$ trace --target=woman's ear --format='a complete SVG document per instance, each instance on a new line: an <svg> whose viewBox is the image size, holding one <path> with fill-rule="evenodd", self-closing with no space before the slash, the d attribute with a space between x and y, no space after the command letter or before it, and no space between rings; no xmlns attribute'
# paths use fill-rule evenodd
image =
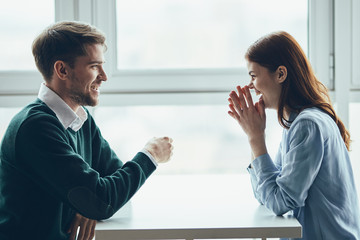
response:
<svg viewBox="0 0 360 240"><path fill-rule="evenodd" d="M287 68L284 66L279 66L277 70L278 80L279 83L281 83L285 81L287 77Z"/></svg>
<svg viewBox="0 0 360 240"><path fill-rule="evenodd" d="M54 73L59 79L63 80L67 79L69 72L68 70L69 66L64 62L60 60L59 60L54 63Z"/></svg>

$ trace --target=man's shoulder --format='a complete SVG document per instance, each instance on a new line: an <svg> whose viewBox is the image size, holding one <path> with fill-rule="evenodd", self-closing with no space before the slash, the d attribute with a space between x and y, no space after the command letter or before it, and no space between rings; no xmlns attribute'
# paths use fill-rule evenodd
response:
<svg viewBox="0 0 360 240"><path fill-rule="evenodd" d="M41 118L52 118L56 117L55 113L44 103L41 100L37 99L36 100L26 106L15 115L11 121L8 128L18 128L25 122L31 121L35 122L39 120Z"/></svg>
<svg viewBox="0 0 360 240"><path fill-rule="evenodd" d="M27 105L14 116L10 122L4 135L1 144L1 152L7 151L7 149L14 149L14 145L15 146L20 133L22 133L22 136L29 135L33 139L39 134L34 134L38 131L43 128L43 122L50 122L56 119L56 117L52 111L41 101L38 99L33 102Z"/></svg>

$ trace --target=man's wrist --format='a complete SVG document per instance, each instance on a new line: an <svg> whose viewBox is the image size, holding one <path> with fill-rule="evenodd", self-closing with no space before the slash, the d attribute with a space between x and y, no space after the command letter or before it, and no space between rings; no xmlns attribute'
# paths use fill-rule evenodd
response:
<svg viewBox="0 0 360 240"><path fill-rule="evenodd" d="M155 166L158 166L158 163L157 162L150 152L144 148L140 151L143 153L147 156L148 156Z"/></svg>

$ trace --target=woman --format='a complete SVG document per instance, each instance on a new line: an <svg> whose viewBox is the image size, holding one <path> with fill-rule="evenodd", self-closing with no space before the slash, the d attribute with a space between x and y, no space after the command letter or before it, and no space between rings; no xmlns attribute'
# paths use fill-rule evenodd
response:
<svg viewBox="0 0 360 240"><path fill-rule="evenodd" d="M290 211L299 221L303 228L303 239L319 240L360 239L360 220L359 203L354 182L353 174L348 152L350 145L350 135L332 107L326 87L316 78L310 64L300 46L292 36L285 32L275 32L260 39L250 46L245 56L251 80L250 84L242 88L238 86L236 91L230 93L229 115L237 121L247 135L253 154L255 158L248 170L250 174L255 197L263 204L277 215L282 215ZM265 127L266 119L265 108L277 109L278 121L284 129L278 153L273 162L268 154L265 142ZM262 95L257 103L253 103L250 93L250 89L254 89L256 93Z"/></svg>

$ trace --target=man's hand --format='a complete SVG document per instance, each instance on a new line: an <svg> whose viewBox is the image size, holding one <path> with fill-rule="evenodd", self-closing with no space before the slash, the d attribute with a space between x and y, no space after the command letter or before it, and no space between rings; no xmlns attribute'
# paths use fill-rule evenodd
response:
<svg viewBox="0 0 360 240"><path fill-rule="evenodd" d="M95 232L96 220L89 219L77 213L76 214L68 230L68 232L70 235L69 240L75 240L78 228L80 228L77 240L90 240L94 238Z"/></svg>
<svg viewBox="0 0 360 240"><path fill-rule="evenodd" d="M164 163L168 161L172 155L173 146L172 144L173 140L172 139L168 137L156 138L155 137L149 141L145 146L145 149L153 156L157 163Z"/></svg>

